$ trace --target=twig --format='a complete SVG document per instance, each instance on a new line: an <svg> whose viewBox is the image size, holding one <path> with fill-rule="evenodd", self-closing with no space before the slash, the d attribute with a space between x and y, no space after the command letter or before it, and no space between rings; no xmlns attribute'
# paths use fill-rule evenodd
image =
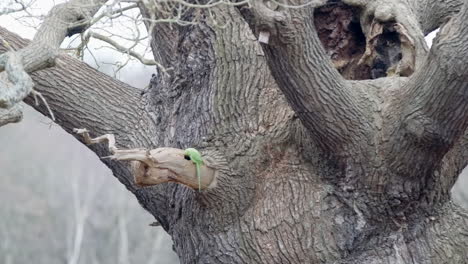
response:
<svg viewBox="0 0 468 264"><path fill-rule="evenodd" d="M50 119L51 117L52 121L55 121L55 117L49 105L44 97L40 92L33 90L30 92L32 93L34 97L36 107L37 106L39 106L39 102L37 98L38 97L40 98L46 107L50 115Z"/></svg>

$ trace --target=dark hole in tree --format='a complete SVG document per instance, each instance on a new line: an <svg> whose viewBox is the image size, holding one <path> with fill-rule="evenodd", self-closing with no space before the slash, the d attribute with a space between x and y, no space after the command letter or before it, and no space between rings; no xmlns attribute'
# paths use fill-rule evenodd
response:
<svg viewBox="0 0 468 264"><path fill-rule="evenodd" d="M385 26L383 34L378 37L375 47L377 54L373 61L373 66L371 71L371 75L372 79L383 77L387 76L387 72L390 67L397 64L401 60L402 56L401 50L400 46L401 44L398 33L394 31L392 26Z"/></svg>
<svg viewBox="0 0 468 264"><path fill-rule="evenodd" d="M373 79L387 76L389 67L397 65L401 58L401 47L398 33L394 31L391 25L386 26L383 34L379 35L375 41L375 53L370 63L358 63L365 53L366 45L366 37L363 32L361 27L360 20L361 11L359 8L347 5L339 1L329 1L326 5L316 9L314 12L314 22L320 40L325 49L330 56L334 65L338 70L346 79L355 80Z"/></svg>
<svg viewBox="0 0 468 264"><path fill-rule="evenodd" d="M189 160L191 160L190 156L186 155L184 155L184 159Z"/></svg>

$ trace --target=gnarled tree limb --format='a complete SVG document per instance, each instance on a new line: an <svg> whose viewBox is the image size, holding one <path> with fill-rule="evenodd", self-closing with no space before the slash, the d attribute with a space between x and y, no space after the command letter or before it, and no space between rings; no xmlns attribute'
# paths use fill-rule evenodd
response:
<svg viewBox="0 0 468 264"><path fill-rule="evenodd" d="M459 12L462 7L463 3L467 2L463 0L420 0L418 1L410 1L415 3L419 22L425 35L429 34L431 32L446 23L450 18L454 16Z"/></svg>
<svg viewBox="0 0 468 264"><path fill-rule="evenodd" d="M408 14L407 12L414 14L418 24L417 26L421 28L422 32L426 35L441 26L450 17L457 14L465 0L415 0L411 1L403 0L383 0L385 1L377 0L344 0L342 1L348 4L363 7L373 5L372 9L377 10L377 16L386 17L404 16Z"/></svg>
<svg viewBox="0 0 468 264"><path fill-rule="evenodd" d="M405 174L421 170L430 170L437 166L444 155L464 134L468 126L468 65L466 43L468 43L468 4L465 4L461 11L446 26L442 28L432 47L424 66L412 76L408 84L402 88L395 100L395 107L399 108L399 115L395 118L387 118L396 122L394 130L390 132L392 136L391 152L389 160L392 167ZM420 156L419 162L415 162L410 157ZM408 164L409 159L414 162Z"/></svg>
<svg viewBox="0 0 468 264"><path fill-rule="evenodd" d="M243 8L241 11L253 30L258 34L269 35L268 44L262 45L269 65L275 79L290 104L302 122L321 145L332 153L343 154L348 145L354 143L357 138L363 138L368 127L359 100L359 95L357 91L352 90L345 80L333 66L318 37L313 22L313 7L304 7L299 9L278 7L274 10L270 9L264 1L253 1L250 8ZM293 4L300 4L301 1L293 1Z"/></svg>
<svg viewBox="0 0 468 264"><path fill-rule="evenodd" d="M21 101L32 91L33 83L27 73L37 71L52 66L57 55L60 45L66 37L81 32L87 28L88 24L82 25L76 28L75 24L91 19L92 17L107 0L94 0L90 1L80 0L72 0L66 3L57 5L51 10L36 34L32 42L27 46L18 51L10 51L2 55L0 61L0 71L6 69L6 70L0 73L0 79L2 79L0 90L0 107L7 108L11 107Z"/></svg>

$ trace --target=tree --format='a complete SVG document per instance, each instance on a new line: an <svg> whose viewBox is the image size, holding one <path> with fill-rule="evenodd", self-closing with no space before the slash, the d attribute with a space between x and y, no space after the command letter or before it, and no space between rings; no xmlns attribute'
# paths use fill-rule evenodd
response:
<svg viewBox="0 0 468 264"><path fill-rule="evenodd" d="M188 147L197 147L207 162L205 169L213 173L202 173L203 191L198 193L195 174L181 175L167 167L152 168L142 159L131 164L109 159L103 161L173 238L175 250L183 263L467 263L468 233L468 213L450 201L450 190L468 160L468 45L468 5L462 0L375 1L355 0L303 2L249 1L230 2L224 1L125 1L138 4L152 38L151 45L155 60L167 71L154 76L148 89L142 92L102 74L67 56L58 54L58 46L67 35L83 32L104 1L71 0L65 4L54 7L30 44L1 28L0 36L17 51L4 53L0 58L3 81L8 76L10 89L1 91L1 106L13 106L31 91L32 83L46 98L60 125L69 132L74 128L87 128L92 135L115 134L118 146L123 149L169 147L178 148L167 162L186 164L179 152ZM426 46L424 36L440 26L440 31L431 49ZM109 151L104 144L89 146L100 156L109 156ZM170 19L174 18L197 23L154 23L155 19ZM151 182L152 187L140 188L133 181L134 174L145 183ZM145 150L142 155L159 155ZM45 106L36 108L47 114ZM51 65L57 55L54 67L42 70ZM0 118L5 123L14 119Z"/></svg>

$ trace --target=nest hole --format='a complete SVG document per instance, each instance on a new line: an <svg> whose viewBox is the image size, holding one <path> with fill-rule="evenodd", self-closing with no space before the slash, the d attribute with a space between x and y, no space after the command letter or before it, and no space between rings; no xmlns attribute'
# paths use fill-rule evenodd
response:
<svg viewBox="0 0 468 264"><path fill-rule="evenodd" d="M353 80L358 80L373 79L388 76L393 68L397 65L402 58L401 45L398 33L393 28L390 24L384 26L384 32L377 37L373 42L374 51L372 57L369 62L365 63L360 62L366 50L366 37L362 30L360 19L362 11L360 8L347 5L339 1L329 1L328 4L314 10L314 22L320 40L327 53L330 57L335 67L346 79Z"/></svg>

